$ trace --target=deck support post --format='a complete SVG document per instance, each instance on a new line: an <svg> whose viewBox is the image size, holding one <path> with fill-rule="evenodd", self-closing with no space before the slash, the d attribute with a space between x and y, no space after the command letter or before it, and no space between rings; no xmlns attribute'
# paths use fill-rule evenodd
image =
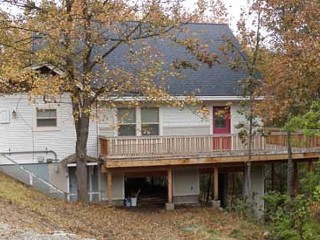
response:
<svg viewBox="0 0 320 240"><path fill-rule="evenodd" d="M308 170L309 172L313 172L314 170L314 163L311 159L309 162L308 160Z"/></svg>
<svg viewBox="0 0 320 240"><path fill-rule="evenodd" d="M219 187L218 177L219 173L218 172L218 167L216 166L214 167L213 178L213 199L212 204L211 202L212 207L216 208L217 207L219 208L221 205L219 198L219 189L218 185Z"/></svg>
<svg viewBox="0 0 320 240"><path fill-rule="evenodd" d="M293 193L295 197L298 193L298 163L299 162L295 161L293 163L294 170L293 177Z"/></svg>
<svg viewBox="0 0 320 240"><path fill-rule="evenodd" d="M107 187L108 201L108 205L111 206L112 206L112 175L111 171L107 171Z"/></svg>
<svg viewBox="0 0 320 240"><path fill-rule="evenodd" d="M274 181L275 175L275 167L274 163L271 163L271 190L274 191L275 189L275 179Z"/></svg>
<svg viewBox="0 0 320 240"><path fill-rule="evenodd" d="M214 191L213 200L217 201L219 197L218 192L219 191L218 186L218 167L214 167Z"/></svg>
<svg viewBox="0 0 320 240"><path fill-rule="evenodd" d="M170 168L172 167L168 168L167 174L168 190L168 203L166 203L166 210L174 210L173 197L173 177L172 168Z"/></svg>

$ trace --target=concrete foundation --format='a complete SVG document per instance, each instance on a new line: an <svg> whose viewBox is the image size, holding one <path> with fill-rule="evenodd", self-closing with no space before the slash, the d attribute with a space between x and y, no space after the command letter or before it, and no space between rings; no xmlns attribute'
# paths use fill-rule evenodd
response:
<svg viewBox="0 0 320 240"><path fill-rule="evenodd" d="M178 205L181 204L196 204L200 203L198 201L199 195L185 195L181 196L173 196L173 200L174 204Z"/></svg>
<svg viewBox="0 0 320 240"><path fill-rule="evenodd" d="M253 207L254 213L257 218L261 218L263 216L264 206L264 201L262 197L264 196L264 165L254 165L253 163L251 171L251 194L253 202Z"/></svg>
<svg viewBox="0 0 320 240"><path fill-rule="evenodd" d="M118 199L120 200L112 200L112 206L123 206L124 204L124 200L120 199L122 200Z"/></svg>
<svg viewBox="0 0 320 240"><path fill-rule="evenodd" d="M212 200L210 203L211 207L214 208L220 208L221 206L221 201L219 200Z"/></svg>
<svg viewBox="0 0 320 240"><path fill-rule="evenodd" d="M175 206L174 203L166 203L165 205L165 209L168 211L170 211L174 210Z"/></svg>

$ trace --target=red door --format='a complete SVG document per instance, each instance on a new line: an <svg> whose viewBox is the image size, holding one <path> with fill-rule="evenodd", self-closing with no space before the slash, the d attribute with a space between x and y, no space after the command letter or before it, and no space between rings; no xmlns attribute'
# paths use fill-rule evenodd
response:
<svg viewBox="0 0 320 240"><path fill-rule="evenodd" d="M213 134L217 134L219 136L214 136L213 141L213 149L216 150L230 150L231 148L230 124L230 108L222 107L213 107ZM225 136L222 135L227 135Z"/></svg>

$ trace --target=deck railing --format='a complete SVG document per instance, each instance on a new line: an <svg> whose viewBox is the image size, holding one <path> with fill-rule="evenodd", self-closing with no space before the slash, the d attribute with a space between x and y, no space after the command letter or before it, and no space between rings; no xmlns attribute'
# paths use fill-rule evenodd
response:
<svg viewBox="0 0 320 240"><path fill-rule="evenodd" d="M208 154L212 155L216 154L233 153L248 152L248 144L236 134L222 134L220 135L184 136L152 136L130 137L100 137L100 151L102 155L109 157L126 157L124 158L137 157L168 156L183 156L199 154ZM267 152L273 153L287 151L287 135L284 133L274 133L267 136L257 135L253 136L252 143L252 148L253 153L263 152L264 154ZM320 137L314 136L305 136L302 134L292 134L292 146L294 152L299 152L307 150L315 150L320 149Z"/></svg>

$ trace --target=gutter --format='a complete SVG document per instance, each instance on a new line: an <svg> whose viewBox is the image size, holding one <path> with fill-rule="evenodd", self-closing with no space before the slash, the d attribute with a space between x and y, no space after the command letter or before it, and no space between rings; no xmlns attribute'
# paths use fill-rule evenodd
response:
<svg viewBox="0 0 320 240"><path fill-rule="evenodd" d="M250 97L238 96L199 96L195 95L194 97L199 100L206 101L237 101L248 100L249 98ZM134 100L139 101L144 101L149 100L145 97L141 96L136 97L125 96L121 97L107 97L109 98L101 97L97 99L100 101L113 101L115 102L130 101ZM186 96L178 95L172 95L172 99L177 98L175 99L181 100L185 100ZM255 98L257 100L262 100L265 98L262 96L260 96Z"/></svg>

